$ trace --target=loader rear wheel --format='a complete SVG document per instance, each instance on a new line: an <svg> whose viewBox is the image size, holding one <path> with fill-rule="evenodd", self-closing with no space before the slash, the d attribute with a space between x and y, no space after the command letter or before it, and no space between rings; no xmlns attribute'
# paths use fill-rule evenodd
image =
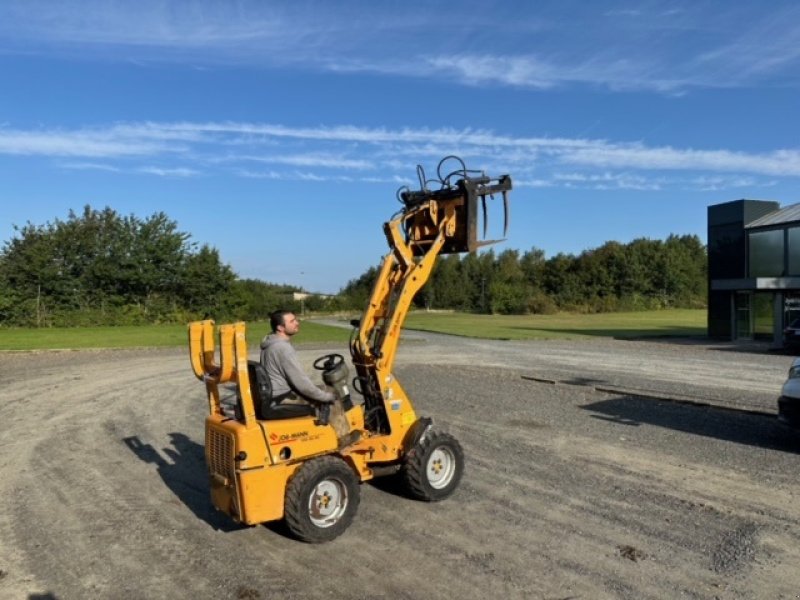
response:
<svg viewBox="0 0 800 600"><path fill-rule="evenodd" d="M311 543L319 543L333 540L344 532L352 521L357 511L360 499L360 491L359 482L353 470L342 459L332 456L324 456L306 462L295 474L288 483L285 500L285 521L290 531L300 540Z"/></svg>
<svg viewBox="0 0 800 600"><path fill-rule="evenodd" d="M464 453L458 441L451 435L435 431L430 431L407 452L401 472L401 476L410 495L416 499L433 502L445 499L455 491L462 477L464 468Z"/></svg>

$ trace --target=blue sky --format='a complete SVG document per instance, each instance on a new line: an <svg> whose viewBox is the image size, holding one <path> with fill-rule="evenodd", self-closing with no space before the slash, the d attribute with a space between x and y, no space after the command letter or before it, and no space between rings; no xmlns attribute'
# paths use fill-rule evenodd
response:
<svg viewBox="0 0 800 600"><path fill-rule="evenodd" d="M48 2L4 0L0 4L0 242L13 237L12 224L43 224L89 205L144 217L162 210L197 242L212 244L240 276L299 285L312 291L333 292L378 262L387 249L380 225L400 207L394 194L401 184L415 185L417 163L432 177L439 159L452 153L492 175L512 174L510 239L497 247L575 253L610 240L661 239L672 233L705 235L707 205L744 197L800 203L800 5L795 2L639 1L433 2L103 1L93 0Z"/></svg>

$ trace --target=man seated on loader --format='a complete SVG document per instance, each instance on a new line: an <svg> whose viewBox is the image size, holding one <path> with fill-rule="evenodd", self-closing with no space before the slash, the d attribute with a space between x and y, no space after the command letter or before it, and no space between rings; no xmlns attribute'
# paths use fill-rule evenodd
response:
<svg viewBox="0 0 800 600"><path fill-rule="evenodd" d="M291 337L299 332L300 322L292 311L284 310L276 310L270 314L270 322L272 333L264 337L260 345L261 349L260 362L269 376L272 392L272 406L292 404L309 404L318 408L322 405L330 405L328 421L336 433L340 449L357 442L360 438L360 431L351 432L341 401L333 391L316 386L302 369L295 349L290 342Z"/></svg>

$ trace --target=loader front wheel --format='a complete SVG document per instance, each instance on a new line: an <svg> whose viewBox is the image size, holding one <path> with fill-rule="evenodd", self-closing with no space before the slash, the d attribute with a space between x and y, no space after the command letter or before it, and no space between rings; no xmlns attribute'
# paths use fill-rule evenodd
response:
<svg viewBox="0 0 800 600"><path fill-rule="evenodd" d="M442 432L430 431L407 452L401 472L401 476L410 495L416 499L433 502L445 499L454 492L461 480L464 469L464 455L461 446L453 436Z"/></svg>
<svg viewBox="0 0 800 600"><path fill-rule="evenodd" d="M340 458L333 456L324 456L307 461L295 474L288 483L285 500L285 521L290 531L300 540L311 543L319 543L333 540L344 532L352 521L357 511L360 499L360 489L358 480L353 470Z"/></svg>

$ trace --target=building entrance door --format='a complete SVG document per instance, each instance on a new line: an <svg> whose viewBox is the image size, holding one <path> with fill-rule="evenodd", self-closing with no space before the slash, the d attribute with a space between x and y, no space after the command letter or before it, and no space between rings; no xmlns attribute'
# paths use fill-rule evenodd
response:
<svg viewBox="0 0 800 600"><path fill-rule="evenodd" d="M735 338L741 340L748 340L753 339L753 329L751 305L752 305L752 293L748 292L737 292L735 296Z"/></svg>

